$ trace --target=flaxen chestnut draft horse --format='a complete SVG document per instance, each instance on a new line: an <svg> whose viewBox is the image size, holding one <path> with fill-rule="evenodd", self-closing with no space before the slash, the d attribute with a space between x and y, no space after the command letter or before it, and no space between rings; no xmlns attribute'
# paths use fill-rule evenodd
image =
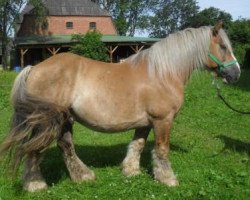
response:
<svg viewBox="0 0 250 200"><path fill-rule="evenodd" d="M58 54L33 67L26 67L16 78L12 91L12 101L14 108L13 120L10 132L1 145L1 154L8 151L13 151L13 165L15 170L23 159L25 162L23 180L23 189L32 192L47 188L47 184L42 176L39 165L42 152L47 149L52 142L56 141L61 150L70 176L73 181L78 182L96 179L94 174L76 155L74 145L72 141L72 126L74 120L94 130L105 132L118 132L131 129L135 129L134 139L129 145L126 157L122 163L123 174L127 176L133 176L140 173L140 156L151 128L154 130L155 144L152 154L154 179L169 186L177 186L178 182L168 159L170 134L171 125L183 102L184 94L184 86L191 74L195 69L204 67L217 72L230 83L237 81L240 75L240 68L234 56L230 42L224 30L219 24L213 27L190 28L170 35L166 38L156 43L150 48L131 56L122 63L112 64L95 61L69 53Z"/></svg>

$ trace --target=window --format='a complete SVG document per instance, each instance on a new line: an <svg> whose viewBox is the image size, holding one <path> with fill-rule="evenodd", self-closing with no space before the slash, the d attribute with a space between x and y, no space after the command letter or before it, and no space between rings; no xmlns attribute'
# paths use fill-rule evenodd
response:
<svg viewBox="0 0 250 200"><path fill-rule="evenodd" d="M96 22L90 22L89 25L89 29L92 30L96 30Z"/></svg>
<svg viewBox="0 0 250 200"><path fill-rule="evenodd" d="M66 28L69 29L73 29L73 22L66 22Z"/></svg>

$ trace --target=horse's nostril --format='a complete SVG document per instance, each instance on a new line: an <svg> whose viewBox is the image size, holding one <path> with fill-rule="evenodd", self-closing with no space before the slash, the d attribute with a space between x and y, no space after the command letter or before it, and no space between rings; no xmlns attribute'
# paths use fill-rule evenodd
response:
<svg viewBox="0 0 250 200"><path fill-rule="evenodd" d="M226 79L228 83L233 83L234 82L234 78L228 75L227 74Z"/></svg>
<svg viewBox="0 0 250 200"><path fill-rule="evenodd" d="M227 82L230 83L234 83L238 81L239 77L240 76L233 76L235 77L228 75L225 77Z"/></svg>

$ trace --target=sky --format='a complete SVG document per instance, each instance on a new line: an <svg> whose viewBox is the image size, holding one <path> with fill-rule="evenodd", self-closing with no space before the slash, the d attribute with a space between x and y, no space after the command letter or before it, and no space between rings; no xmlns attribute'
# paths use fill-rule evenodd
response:
<svg viewBox="0 0 250 200"><path fill-rule="evenodd" d="M233 20L237 20L239 17L243 18L250 19L250 0L197 0L198 4L198 5L200 8L200 10L211 7L219 8L219 9L228 13L232 15L233 19Z"/></svg>

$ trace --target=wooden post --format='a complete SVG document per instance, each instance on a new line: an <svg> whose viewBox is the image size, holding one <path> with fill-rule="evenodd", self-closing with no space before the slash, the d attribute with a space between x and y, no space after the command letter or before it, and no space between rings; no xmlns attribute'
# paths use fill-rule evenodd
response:
<svg viewBox="0 0 250 200"><path fill-rule="evenodd" d="M130 47L135 53L136 53L140 52L144 47L144 45L142 45L139 49L139 45L136 45L134 48L131 44Z"/></svg>
<svg viewBox="0 0 250 200"><path fill-rule="evenodd" d="M108 51L110 55L110 61L112 64L113 60L113 54L116 50L118 47L119 46L115 46L114 48L111 46L109 46L108 49Z"/></svg>
<svg viewBox="0 0 250 200"><path fill-rule="evenodd" d="M20 48L22 49L20 49L21 59L21 66L23 69L24 65L24 56L27 52L29 49Z"/></svg>
<svg viewBox="0 0 250 200"><path fill-rule="evenodd" d="M61 48L60 47L56 49L55 47L52 47L52 49L48 47L47 46L47 50L53 55L57 54L58 52Z"/></svg>

